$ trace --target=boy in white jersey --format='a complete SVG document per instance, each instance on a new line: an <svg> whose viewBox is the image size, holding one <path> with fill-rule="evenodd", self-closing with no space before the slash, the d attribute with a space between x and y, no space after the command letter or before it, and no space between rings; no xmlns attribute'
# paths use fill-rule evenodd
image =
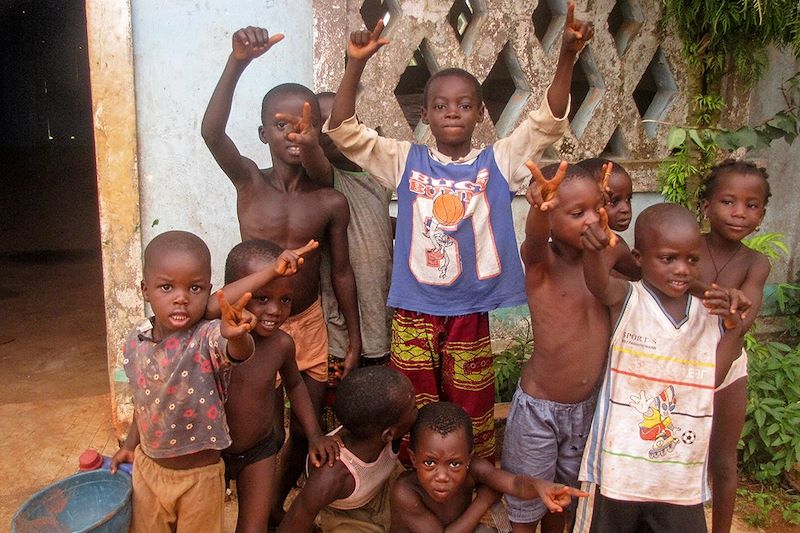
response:
<svg viewBox="0 0 800 533"><path fill-rule="evenodd" d="M706 532L702 503L710 497L707 490L707 459L715 388L723 379L739 352L736 340L741 323L737 315L730 315L729 304L702 302L689 294L689 286L698 274L701 238L694 216L684 207L674 204L657 204L643 211L636 221L634 259L641 268L642 282L630 282L610 276L602 252L608 245L608 234L596 223L582 237L585 280L595 297L610 308L613 327L608 363L578 478L599 485L590 514L587 507L579 511L574 531L667 531ZM725 315L724 322L714 315Z"/></svg>

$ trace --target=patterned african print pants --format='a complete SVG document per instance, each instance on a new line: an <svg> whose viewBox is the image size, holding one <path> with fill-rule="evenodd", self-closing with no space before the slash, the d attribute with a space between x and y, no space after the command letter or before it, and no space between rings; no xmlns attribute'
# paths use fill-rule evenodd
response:
<svg viewBox="0 0 800 533"><path fill-rule="evenodd" d="M472 420L475 454L493 461L495 452L494 415L494 402L495 396L493 362L489 333L488 313L475 313L459 316L438 316L398 309L393 315L390 365L407 376L414 385L417 407L436 401L448 401L463 407Z"/></svg>

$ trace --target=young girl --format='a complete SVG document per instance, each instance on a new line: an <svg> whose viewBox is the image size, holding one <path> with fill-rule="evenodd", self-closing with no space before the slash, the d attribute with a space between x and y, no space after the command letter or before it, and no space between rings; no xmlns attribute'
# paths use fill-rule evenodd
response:
<svg viewBox="0 0 800 533"><path fill-rule="evenodd" d="M745 246L741 241L748 235L757 230L764 216L770 190L766 171L750 162L727 160L712 169L703 186L701 193L701 206L703 215L710 223L710 232L704 235L704 245L701 250L700 280L707 284L715 283L723 287L736 288L742 291L752 304L744 319L742 331L746 332L757 316L762 302L764 285L770 270L770 263L765 256ZM734 362L725 380L717 389L714 402L714 414L710 444L710 470L713 492L713 508L712 525L713 531L728 531L731 524L737 484L737 444L743 428L747 398L747 357L743 350L742 355Z"/></svg>

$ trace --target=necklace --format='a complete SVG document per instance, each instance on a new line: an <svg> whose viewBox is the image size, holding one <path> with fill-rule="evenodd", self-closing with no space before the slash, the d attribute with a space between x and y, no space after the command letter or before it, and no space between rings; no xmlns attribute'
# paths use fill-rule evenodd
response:
<svg viewBox="0 0 800 533"><path fill-rule="evenodd" d="M737 247L727 260L726 260L722 266L718 268L709 244L707 239L705 239L705 243L713 266L715 271L715 277L713 281L715 284L717 281L719 276L722 272L730 263L737 254L742 247L742 243L740 241Z"/></svg>

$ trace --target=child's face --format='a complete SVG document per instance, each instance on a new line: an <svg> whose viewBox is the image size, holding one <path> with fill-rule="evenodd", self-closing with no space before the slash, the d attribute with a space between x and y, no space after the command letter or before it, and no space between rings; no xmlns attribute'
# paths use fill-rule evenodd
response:
<svg viewBox="0 0 800 533"><path fill-rule="evenodd" d="M603 207L604 199L597 183L589 179L572 179L561 184L558 189L559 205L549 212L551 231L553 239L581 250L581 236L588 226L599 221L599 209Z"/></svg>
<svg viewBox="0 0 800 533"><path fill-rule="evenodd" d="M679 298L688 292L690 283L698 277L698 265L700 257L700 248L702 241L698 229L684 224L678 224L673 227L665 228L653 228L648 232L646 242L641 248L632 250L634 257L641 268L642 279L651 287L668 298Z"/></svg>
<svg viewBox="0 0 800 533"><path fill-rule="evenodd" d="M625 231L629 226L631 222L632 212L631 204L632 196L632 183L630 178L627 173L619 172L613 172L609 180L609 187L610 191L608 201L605 206L606 211L609 219L609 226L612 230L619 231Z"/></svg>
<svg viewBox="0 0 800 533"><path fill-rule="evenodd" d="M446 153L446 147L457 147L470 144L474 130L478 122L482 122L484 114L484 106L478 100L474 85L462 77L453 75L440 77L434 80L428 88L427 100L424 104L421 117L423 123L429 124L440 151Z"/></svg>
<svg viewBox="0 0 800 533"><path fill-rule="evenodd" d="M155 317L155 335L162 337L170 333L186 329L194 325L204 316L211 288L210 277L210 265L195 254L181 250L167 251L152 259L145 270L141 287L144 300L150 304Z"/></svg>
<svg viewBox="0 0 800 533"><path fill-rule="evenodd" d="M301 117L303 112L303 106L306 100L302 94L284 94L275 97L269 102L262 117L262 124L259 128L259 136L262 142L268 145L273 161L278 160L290 165L300 165L300 149L298 145L290 141L287 136L294 131L293 124L275 118L275 113L282 113Z"/></svg>
<svg viewBox="0 0 800 533"><path fill-rule="evenodd" d="M269 337L281 326L290 315L293 292L293 286L289 277L280 277L252 292L251 299L246 308L257 317L257 323L253 333L262 337ZM267 266L259 261L259 265L262 269ZM256 271L251 269L251 273Z"/></svg>
<svg viewBox="0 0 800 533"><path fill-rule="evenodd" d="M704 215L709 219L712 231L719 234L728 240L740 241L746 236L753 232L763 219L765 212L766 190L764 180L760 175L754 174L735 173L731 172L720 176L710 199L704 200L702 206Z"/></svg>
<svg viewBox="0 0 800 533"><path fill-rule="evenodd" d="M425 428L420 434L414 450L409 450L416 472L419 483L432 500L438 503L442 503L447 501L457 494L467 477L471 454L464 429L459 429L444 436L433 430Z"/></svg>

